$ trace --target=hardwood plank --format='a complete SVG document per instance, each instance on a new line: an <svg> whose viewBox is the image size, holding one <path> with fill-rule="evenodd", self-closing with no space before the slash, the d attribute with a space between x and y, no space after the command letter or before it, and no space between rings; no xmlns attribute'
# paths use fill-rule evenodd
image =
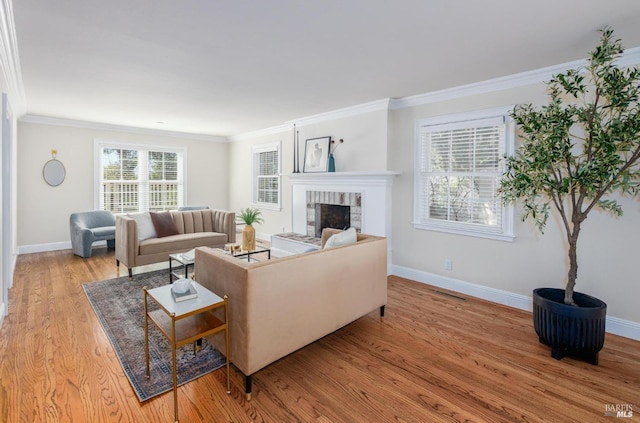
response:
<svg viewBox="0 0 640 423"><path fill-rule="evenodd" d="M221 422L481 422L585 422L612 421L604 415L606 404L632 404L640 412L640 342L608 334L598 367L568 358L559 361L552 359L548 348L537 341L529 313L393 276L389 278L389 298L383 323L374 312L254 374L252 401L245 400L243 377L234 369L231 376L232 394L226 395L224 370L214 372L178 388L180 421ZM170 393L139 404L108 340L82 290L82 283L127 275L126 268L116 269L113 251L97 247L92 258L82 259L68 250L18 256L14 285L9 294L9 310L0 333L0 422L92 422L131 421L142 422L173 421L173 405ZM136 269L136 273L167 267L161 264Z"/></svg>

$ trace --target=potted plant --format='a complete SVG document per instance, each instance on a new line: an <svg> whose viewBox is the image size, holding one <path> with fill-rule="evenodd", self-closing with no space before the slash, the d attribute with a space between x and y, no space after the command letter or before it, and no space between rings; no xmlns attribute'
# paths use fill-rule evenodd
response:
<svg viewBox="0 0 640 423"><path fill-rule="evenodd" d="M543 234L551 209L556 210L565 231L569 265L565 289L543 288L534 290L534 325L540 341L551 347L553 357L559 359L566 355L573 355L597 365L598 354L604 343L606 304L599 299L574 291L578 272L577 246L583 223L592 210L599 209L620 216L624 212L611 194L636 195L640 184L640 108L638 101L640 86L640 70L636 67L621 70L615 63L623 51L621 41L614 38L613 30L607 27L601 30L601 42L590 55L586 66L555 75L547 84L549 96L549 103L536 109L532 104L516 106L511 115L521 131L522 143L513 156L506 159L506 170L498 190L507 205L521 200L523 208L523 221L530 217Z"/></svg>
<svg viewBox="0 0 640 423"><path fill-rule="evenodd" d="M244 250L249 251L255 250L255 230L252 225L255 223L260 224L264 222L261 216L261 212L259 209L251 208L247 208L239 211L238 217L245 225L245 226L242 232L242 245Z"/></svg>

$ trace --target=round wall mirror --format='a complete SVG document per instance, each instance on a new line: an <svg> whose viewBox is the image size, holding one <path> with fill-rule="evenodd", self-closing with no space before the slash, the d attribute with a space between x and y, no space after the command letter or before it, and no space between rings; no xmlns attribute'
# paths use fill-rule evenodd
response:
<svg viewBox="0 0 640 423"><path fill-rule="evenodd" d="M65 170L64 166L61 162L56 159L52 159L47 162L44 166L43 171L43 176L47 184L51 186L58 186L64 181L65 177Z"/></svg>

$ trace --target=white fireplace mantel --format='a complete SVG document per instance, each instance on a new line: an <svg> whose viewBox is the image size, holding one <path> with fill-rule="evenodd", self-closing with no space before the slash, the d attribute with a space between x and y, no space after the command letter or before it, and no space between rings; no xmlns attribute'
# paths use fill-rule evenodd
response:
<svg viewBox="0 0 640 423"><path fill-rule="evenodd" d="M401 172L395 171L356 171L352 172L331 172L309 173L294 173L283 175L287 177L291 180L292 184L296 184L308 182L331 183L349 183L353 181L365 181L370 183L391 182L394 176L402 174Z"/></svg>
<svg viewBox="0 0 640 423"><path fill-rule="evenodd" d="M382 236L389 238L391 234L391 207L392 201L391 190L394 176L401 174L396 171L376 171L372 172L338 172L316 173L295 173L286 175L290 180L292 187L292 228L295 233L307 234L307 191L348 192L360 193L362 197L362 204L361 231L368 234Z"/></svg>

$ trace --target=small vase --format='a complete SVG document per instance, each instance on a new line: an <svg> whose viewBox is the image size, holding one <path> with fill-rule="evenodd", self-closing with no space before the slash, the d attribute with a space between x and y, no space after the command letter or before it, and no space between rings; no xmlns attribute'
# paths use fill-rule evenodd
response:
<svg viewBox="0 0 640 423"><path fill-rule="evenodd" d="M255 230L252 225L246 225L242 232L242 248L246 251L251 251L255 250Z"/></svg>
<svg viewBox="0 0 640 423"><path fill-rule="evenodd" d="M330 153L328 161L328 172L335 172L335 161L333 153Z"/></svg>

